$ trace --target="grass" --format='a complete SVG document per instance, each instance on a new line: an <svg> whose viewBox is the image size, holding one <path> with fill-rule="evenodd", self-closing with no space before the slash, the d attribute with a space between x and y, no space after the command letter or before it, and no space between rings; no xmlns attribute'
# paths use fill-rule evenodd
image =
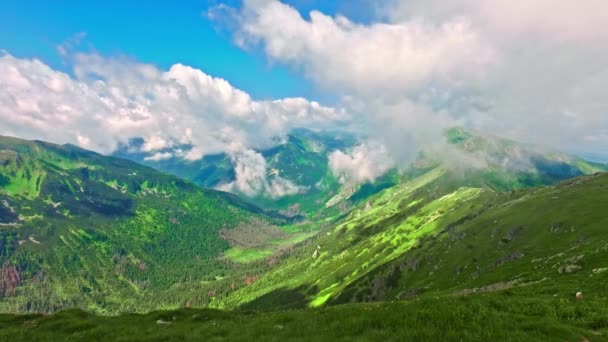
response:
<svg viewBox="0 0 608 342"><path fill-rule="evenodd" d="M247 263L266 258L274 253L274 251L270 249L243 248L240 247L234 247L224 252L225 257L234 262L243 263Z"/></svg>
<svg viewBox="0 0 608 342"><path fill-rule="evenodd" d="M324 230L307 242L299 245L275 267L262 274L255 283L213 300L211 306L227 309L242 306L262 310L291 306L317 306L355 301L390 300L420 296L446 295L469 289L497 286L513 281L529 284L538 281L560 284L554 293L560 294L581 290L602 293L608 272L597 274L592 271L608 267L606 219L602 209L607 200L608 175L601 175L579 178L554 186L503 193L473 188L460 188L452 192L443 190L444 174L438 169L394 188L387 189L370 199L371 208L358 207L343 221L329 230ZM559 273L559 269L575 264L575 273Z"/></svg>
<svg viewBox="0 0 608 342"><path fill-rule="evenodd" d="M286 230L289 234L284 238L269 241L262 247L254 247L244 248L236 246L231 248L224 252L224 256L233 262L240 263L250 263L255 261L259 261L272 255L283 249L287 248L306 240L318 233L318 231L307 231L297 232Z"/></svg>
<svg viewBox="0 0 608 342"><path fill-rule="evenodd" d="M286 260L278 267L267 272L253 285L239 290L225 298L220 298L212 304L222 308L231 308L256 299L281 289L293 289L303 285L316 288L314 293L307 295L312 306L322 305L331 297L336 295L350 283L375 268L389 261L415 245L416 239L431 233L438 227L435 223L439 209L450 210L458 204L462 207L466 201L477 195L478 189L463 188L450 197L427 201L416 208L411 218L400 215L399 206L405 201L407 205L418 200L416 196L428 197L421 189L442 175L444 171L437 169L400 186L386 190L371 199L372 209L365 211L357 209L342 223L322 233L311 241L297 249L297 253ZM320 247L318 258L311 258L316 247ZM462 209L451 215L463 215Z"/></svg>
<svg viewBox="0 0 608 342"><path fill-rule="evenodd" d="M493 198L486 193L479 200L487 201L490 206L464 221L454 223L447 220L440 224L449 227L422 240L417 248L407 251L394 260L360 278L341 294L343 301L372 299L377 300L389 300L409 294L426 295L441 294L514 281L525 283L543 282L548 283L545 288L559 295L580 290L608 296L606 285L608 273L597 271L608 267L607 253L608 249L607 225L608 221L602 210L607 200L608 177L601 175L581 178L557 185L508 195L501 194ZM380 288L374 295L369 290L371 282L383 282ZM559 272L566 266L576 267L574 272Z"/></svg>
<svg viewBox="0 0 608 342"><path fill-rule="evenodd" d="M31 199L37 198L40 192L40 185L43 180L45 176L45 172L41 171L35 171L29 174L24 174L26 173L22 171L18 171L13 179L11 183L6 186L5 188L8 194L14 196L22 196L26 198Z"/></svg>
<svg viewBox="0 0 608 342"><path fill-rule="evenodd" d="M31 315L22 316L0 315L0 339L10 341L88 340L121 341L249 341L253 340L274 341L306 340L323 341L471 341L608 341L608 301L604 299L575 300L573 296L562 298L550 296L526 296L515 291L458 297L432 298L401 302L342 305L324 308L258 313L254 312L182 309L175 311L159 311L141 315L126 315L114 317L100 317L80 311L73 310L61 312L51 316Z"/></svg>

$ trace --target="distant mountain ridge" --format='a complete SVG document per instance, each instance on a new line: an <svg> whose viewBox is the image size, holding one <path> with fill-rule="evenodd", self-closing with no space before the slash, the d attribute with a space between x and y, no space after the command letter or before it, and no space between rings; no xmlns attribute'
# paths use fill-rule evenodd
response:
<svg viewBox="0 0 608 342"><path fill-rule="evenodd" d="M466 129L456 127L444 131L448 150L422 150L419 157L408 166L392 169L374 181L343 186L329 167L329 154L337 150L349 151L362 141L360 136L341 132L317 132L305 129L296 129L289 134L283 142L272 148L258 151L265 158L268 168L268 179L279 176L301 187L301 192L277 198L269 198L261 194L250 196L236 192L241 196L265 208L279 211L286 215L314 218L348 212L352 207L379 191L404 181L415 175L440 165L461 170L464 185L487 187L501 191L551 184L574 177L608 170L608 165L589 162L581 158L558 152L525 145L506 139L478 134ZM161 160L149 159L156 153L173 153L175 148L148 153L136 151L144 142L134 140L130 145L121 147L115 154L192 181L204 187L214 188L235 181L235 162L226 154L205 156L201 160L191 161L175 156ZM188 146L176 147L187 150Z"/></svg>
<svg viewBox="0 0 608 342"><path fill-rule="evenodd" d="M283 142L274 147L258 151L266 161L268 169L266 177L270 180L278 176L302 188L302 192L277 198L269 198L260 194L253 196L239 195L249 198L263 207L278 210L287 215L302 215L311 216L323 211L326 203L341 190L342 186L329 168L329 154L337 150L348 150L355 146L358 141L354 135L341 132L317 132L305 129L296 129L289 134ZM191 161L178 157L173 157L161 160L151 160L152 153L135 152L142 143L134 140L131 145L121 147L114 155L129 159L158 169L192 181L204 187L213 188L235 181L235 164L228 154L222 154L205 156L201 160ZM378 182L396 184L390 175ZM170 149L154 152L157 153L170 153L176 149ZM332 208L327 215L337 212L336 208ZM188 146L178 147L188 149Z"/></svg>

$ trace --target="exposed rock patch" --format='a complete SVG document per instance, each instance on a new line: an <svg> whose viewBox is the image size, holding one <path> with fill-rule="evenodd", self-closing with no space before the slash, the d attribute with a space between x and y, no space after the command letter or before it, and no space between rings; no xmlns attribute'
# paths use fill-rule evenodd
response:
<svg viewBox="0 0 608 342"><path fill-rule="evenodd" d="M582 269L582 267L578 265L563 265L558 268L558 273L562 274L566 273L564 274L574 273Z"/></svg>

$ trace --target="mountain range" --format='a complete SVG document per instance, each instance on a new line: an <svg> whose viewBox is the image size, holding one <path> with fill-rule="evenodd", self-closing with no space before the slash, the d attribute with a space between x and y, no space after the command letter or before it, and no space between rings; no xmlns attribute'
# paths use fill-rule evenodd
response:
<svg viewBox="0 0 608 342"><path fill-rule="evenodd" d="M332 172L328 157L336 150L348 151L360 144L360 138L331 132L295 131L275 148L257 151L267 162L270 177L281 177L306 189L277 199L259 194L249 196L210 189L235 181L235 160L229 155L215 155L193 162L177 157L153 161L147 153L137 152L137 141L119 150L115 156L105 156L73 146L0 137L0 311L16 313L37 312L51 313L71 307L105 315L183 308L214 308L239 312L301 309L304 322L320 307L332 313L388 310L392 302L406 303L394 309L403 313L430 303L438 308L462 298L476 307L493 309L496 296L515 296L507 302L525 318L535 315L520 308L531 295L536 305L561 306L580 319L564 328L577 334L608 334L608 322L597 315L608 294L608 238L606 208L608 193L608 166L566 154L475 133L458 127L445 131L446 145L421 150L417 158L406 166L392 169L372 183L345 184ZM291 313L277 313L275 325L289 325ZM95 321L95 316L78 314L61 319ZM580 308L575 293L584 293L586 303L594 309ZM226 323L241 319L226 312ZM167 313L156 319L165 322Z"/></svg>
<svg viewBox="0 0 608 342"><path fill-rule="evenodd" d="M456 168L462 172L462 182L473 186L486 187L501 191L551 184L574 177L608 170L606 165L587 161L578 157L559 152L522 144L506 139L478 134L461 128L453 128L445 131L445 144L439 149L421 150L417 158L405 167L390 169L375 180L351 184L341 184L338 175L331 168L329 161L332 153L338 151L349 151L359 145L364 138L353 134L335 131L313 131L305 129L296 129L275 147L257 151L267 162L267 178L280 177L299 186L301 191L276 198L260 193L247 194L235 189L236 194L265 208L277 210L289 216L318 217L347 212L367 197L441 164ZM141 152L143 141L135 140L117 150L113 155L140 163L191 181L205 188L219 188L236 180L234 159L228 154L211 155L192 161L180 156L174 151L188 151L189 146L181 146L153 152ZM161 160L153 158L160 153L172 156Z"/></svg>

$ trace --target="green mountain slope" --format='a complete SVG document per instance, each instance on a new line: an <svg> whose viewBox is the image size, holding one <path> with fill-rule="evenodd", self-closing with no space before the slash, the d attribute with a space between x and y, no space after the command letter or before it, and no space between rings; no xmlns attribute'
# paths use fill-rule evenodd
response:
<svg viewBox="0 0 608 342"><path fill-rule="evenodd" d="M488 208L474 211L459 221L449 217L441 223L443 229L420 240L419 245L348 286L334 302L384 300L415 297L421 295L461 294L502 290L515 287L529 287L542 293L563 296L581 291L588 297L605 299L608 289L604 286L608 280L608 219L604 213L608 207L608 175L600 174L563 182L558 185L505 194L482 193L477 203L485 202Z"/></svg>
<svg viewBox="0 0 608 342"><path fill-rule="evenodd" d="M441 168L437 168L408 182L386 190L371 198L369 203L355 210L340 224L323 232L314 240L300 246L278 262L278 266L261 275L253 285L236 291L213 304L219 307L239 307L260 309L316 306L354 301L389 300L415 298L419 296L449 296L460 293L489 291L527 285L555 295L584 291L595 297L606 297L608 289L604 285L608 276L608 242L607 219L604 214L608 200L608 175L604 174L579 178L554 186L502 193L489 189L460 187L460 176Z"/></svg>
<svg viewBox="0 0 608 342"><path fill-rule="evenodd" d="M67 311L52 315L0 315L0 336L12 340L94 339L113 340L216 340L245 341L253 337L268 341L299 340L410 340L590 341L605 341L608 334L608 235L605 211L608 200L608 173L581 177L553 186L499 193L490 189L454 188L460 179L444 169L438 168L411 181L378 194L339 225L326 231L312 243L304 243L279 259L275 269L260 276L251 284L215 300L217 306L238 307L245 310L227 311L185 309L115 317L100 317L80 311ZM321 303L340 304L311 308ZM273 309L267 312L255 312L250 310Z"/></svg>
<svg viewBox="0 0 608 342"><path fill-rule="evenodd" d="M46 312L69 307L76 307L103 313L114 313L124 311L142 311L165 307L180 307L190 299L179 286L197 286L224 276L236 267L222 257L222 253L231 247L225 236L235 229L245 230L252 226L261 231L282 231L271 224L277 221L266 216L258 209L229 194L199 188L193 184L126 160L107 157L69 145L61 146L35 141L26 141L0 136L0 310Z"/></svg>

